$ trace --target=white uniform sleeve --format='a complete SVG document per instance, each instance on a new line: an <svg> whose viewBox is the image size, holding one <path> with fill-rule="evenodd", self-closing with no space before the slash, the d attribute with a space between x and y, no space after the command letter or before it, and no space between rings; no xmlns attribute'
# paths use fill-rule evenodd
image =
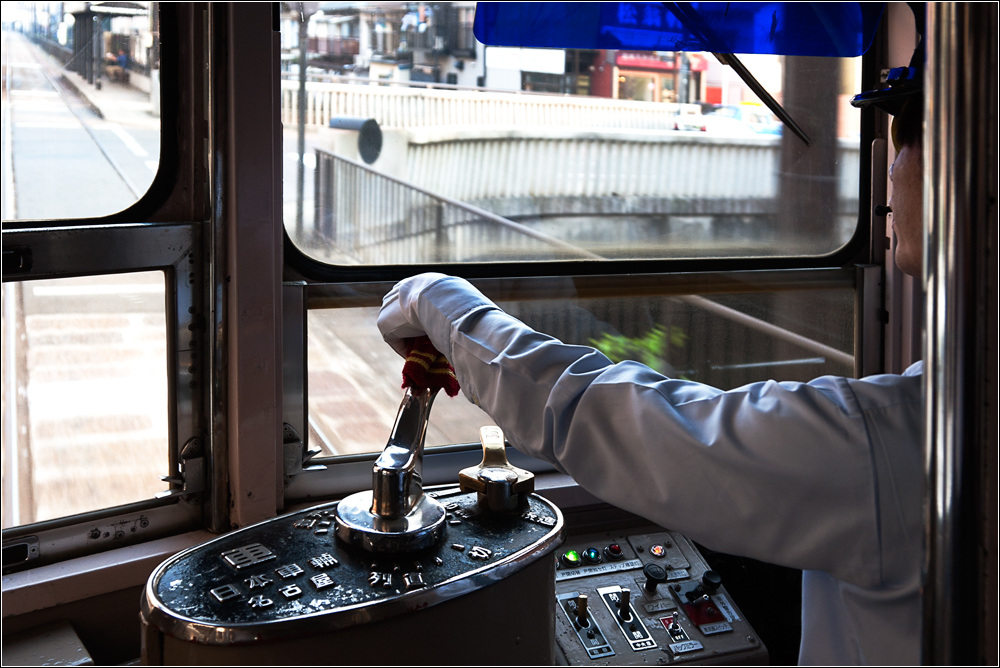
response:
<svg viewBox="0 0 1000 668"><path fill-rule="evenodd" d="M593 348L568 345L533 330L503 312L462 279L429 274L404 283L387 296L379 325L389 342L395 332L426 331L435 346L450 358L465 395L492 416L516 449L551 462L599 498L682 533L711 548L802 569L818 569L863 587L878 582L881 569L874 459L862 410L846 378L826 377L807 383L761 382L726 392L698 383L667 378L636 362L613 363Z"/></svg>

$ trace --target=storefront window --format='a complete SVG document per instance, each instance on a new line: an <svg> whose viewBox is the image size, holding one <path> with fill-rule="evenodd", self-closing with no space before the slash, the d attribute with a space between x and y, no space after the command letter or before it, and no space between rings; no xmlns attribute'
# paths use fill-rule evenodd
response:
<svg viewBox="0 0 1000 668"><path fill-rule="evenodd" d="M656 79L655 75L648 75L640 74L626 73L619 76L619 99L625 99L651 102L656 100Z"/></svg>
<svg viewBox="0 0 1000 668"><path fill-rule="evenodd" d="M665 76L660 78L660 97L661 101L671 103L676 102L675 83L673 76Z"/></svg>

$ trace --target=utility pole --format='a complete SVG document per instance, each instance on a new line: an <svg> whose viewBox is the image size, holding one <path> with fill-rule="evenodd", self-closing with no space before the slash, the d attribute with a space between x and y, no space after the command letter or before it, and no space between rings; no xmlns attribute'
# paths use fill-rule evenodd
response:
<svg viewBox="0 0 1000 668"><path fill-rule="evenodd" d="M819 254L834 250L838 213L837 160L838 94L840 87L840 64L832 59L817 57L784 58L783 106L811 137L809 146L785 128L781 140L777 233L783 243L795 244L792 253Z"/></svg>
<svg viewBox="0 0 1000 668"><path fill-rule="evenodd" d="M299 48L299 79L298 102L297 188L296 207L296 232L297 238L301 239L304 232L304 168L306 104L306 80L308 40L308 18L306 5L315 3L298 2L297 5L299 16L298 44Z"/></svg>
<svg viewBox="0 0 1000 668"><path fill-rule="evenodd" d="M308 64L308 25L311 17L318 11L320 2L300 2L296 3L299 16L298 44L299 48L299 69L297 155L298 160L297 177L296 232L298 238L302 237L304 230L304 182L305 174L304 169L306 108L307 104L306 83L306 75Z"/></svg>

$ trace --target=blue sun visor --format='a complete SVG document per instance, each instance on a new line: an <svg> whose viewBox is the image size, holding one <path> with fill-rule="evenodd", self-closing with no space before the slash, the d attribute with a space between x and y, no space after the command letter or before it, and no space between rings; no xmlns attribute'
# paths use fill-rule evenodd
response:
<svg viewBox="0 0 1000 668"><path fill-rule="evenodd" d="M885 3L844 2L819 3L741 2L643 3L479 2L476 7L474 34L481 43L493 46L650 51L704 51L721 53L848 57L860 56L870 47Z"/></svg>

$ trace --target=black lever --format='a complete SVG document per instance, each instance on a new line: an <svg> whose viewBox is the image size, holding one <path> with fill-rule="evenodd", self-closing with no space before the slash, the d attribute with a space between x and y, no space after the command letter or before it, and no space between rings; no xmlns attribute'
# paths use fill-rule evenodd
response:
<svg viewBox="0 0 1000 668"><path fill-rule="evenodd" d="M667 578L667 571L661 566L654 563L648 563L643 568L643 573L646 578L644 589L648 592L652 593L656 592L657 585L666 582Z"/></svg>

